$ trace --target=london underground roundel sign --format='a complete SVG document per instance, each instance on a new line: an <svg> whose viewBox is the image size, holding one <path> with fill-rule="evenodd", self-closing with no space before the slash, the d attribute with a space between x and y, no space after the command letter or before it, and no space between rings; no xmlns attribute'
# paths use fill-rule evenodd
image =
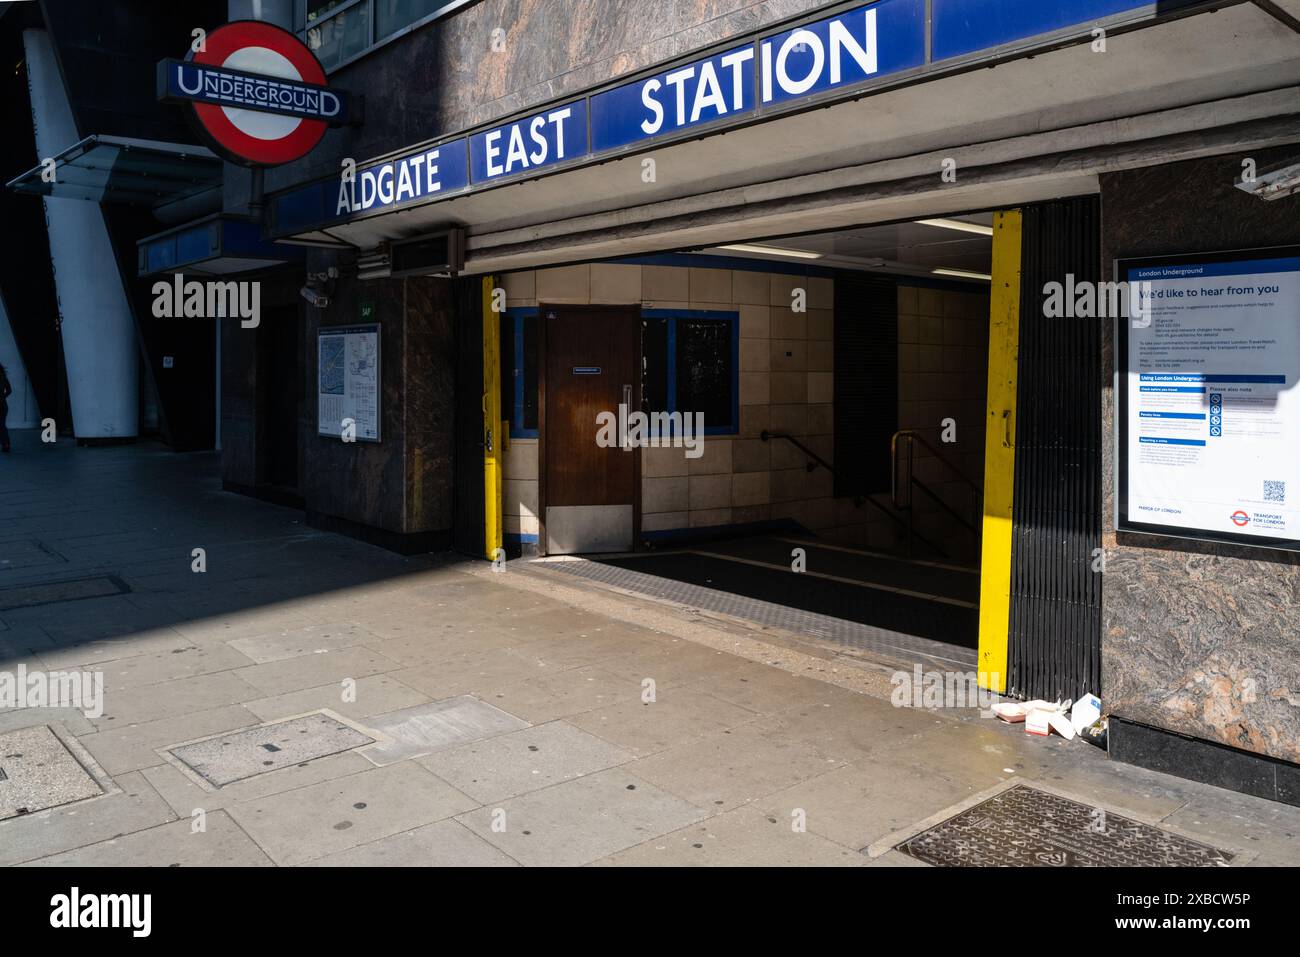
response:
<svg viewBox="0 0 1300 957"><path fill-rule="evenodd" d="M159 99L189 103L201 133L215 151L230 161L249 166L272 166L291 162L308 154L320 141L329 126L353 123L347 94L327 88L325 71L311 50L293 34L268 22L246 20L228 23L207 35L200 51L191 51L184 60L163 60L159 65Z"/></svg>

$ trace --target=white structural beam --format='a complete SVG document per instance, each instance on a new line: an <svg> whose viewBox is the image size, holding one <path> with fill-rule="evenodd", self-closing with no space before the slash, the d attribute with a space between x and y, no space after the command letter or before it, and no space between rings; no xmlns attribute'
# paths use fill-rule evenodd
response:
<svg viewBox="0 0 1300 957"><path fill-rule="evenodd" d="M131 438L138 434L139 355L135 327L100 205L88 201L47 197L43 199L61 322L61 330L74 432L79 439ZM38 159L53 156L80 139L50 37L44 30L28 29L23 33Z"/></svg>

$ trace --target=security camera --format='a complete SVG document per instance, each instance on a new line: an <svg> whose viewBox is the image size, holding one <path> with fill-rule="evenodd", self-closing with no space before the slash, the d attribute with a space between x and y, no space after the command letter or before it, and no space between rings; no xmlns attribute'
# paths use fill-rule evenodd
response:
<svg viewBox="0 0 1300 957"><path fill-rule="evenodd" d="M328 307L330 301L327 295L313 288L309 284L300 288L300 295L311 305L319 309L323 309Z"/></svg>
<svg viewBox="0 0 1300 957"><path fill-rule="evenodd" d="M1238 189L1265 200L1274 200L1295 194L1300 188L1300 163L1292 163L1258 171L1250 180L1244 179L1235 184Z"/></svg>

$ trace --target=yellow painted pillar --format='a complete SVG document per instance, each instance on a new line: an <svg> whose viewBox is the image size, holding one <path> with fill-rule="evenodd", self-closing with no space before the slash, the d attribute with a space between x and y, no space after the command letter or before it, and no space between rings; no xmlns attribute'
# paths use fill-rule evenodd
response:
<svg viewBox="0 0 1300 957"><path fill-rule="evenodd" d="M501 454L505 437L501 434L500 333L500 316L494 309L494 290L496 285L492 276L485 276L482 281L483 394L482 398L483 424L485 519L485 556L490 560L496 560L503 545L502 466Z"/></svg>
<svg viewBox="0 0 1300 957"><path fill-rule="evenodd" d="M1021 281L1022 215L1017 209L994 214L990 314L984 499L982 543L979 644L979 685L985 689L1002 693L1006 691L1007 677L1013 519L1016 412Z"/></svg>

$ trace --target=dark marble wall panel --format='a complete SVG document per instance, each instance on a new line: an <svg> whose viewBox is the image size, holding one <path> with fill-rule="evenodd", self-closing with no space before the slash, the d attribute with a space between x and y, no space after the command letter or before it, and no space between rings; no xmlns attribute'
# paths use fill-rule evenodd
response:
<svg viewBox="0 0 1300 957"><path fill-rule="evenodd" d="M1114 532L1114 398L1110 386L1114 365L1112 330L1107 330L1103 411L1107 458L1104 470L1106 567L1104 579L1103 695L1107 710L1123 718L1300 763L1300 556L1282 552ZM1245 156L1228 156L1104 175L1101 180L1103 208L1103 263L1121 258L1300 243L1300 197L1265 203L1232 187ZM1254 153L1260 168L1297 154L1296 148Z"/></svg>
<svg viewBox="0 0 1300 957"><path fill-rule="evenodd" d="M405 416L407 459L407 483L406 532L413 533L449 530L452 526L455 401L455 299L451 280L414 278L406 280L406 350L407 402Z"/></svg>
<svg viewBox="0 0 1300 957"><path fill-rule="evenodd" d="M449 280L419 278L361 281L345 276L337 280L330 305L324 310L307 308L304 343L308 399L302 429L304 456L302 487L307 511L401 536L450 531L452 522L454 353L454 304ZM316 383L318 332L322 327L358 324L362 303L372 303L381 329L381 441L349 443L317 434ZM323 253L309 268L321 272L330 259Z"/></svg>
<svg viewBox="0 0 1300 957"><path fill-rule="evenodd" d="M242 333L239 318L221 319L221 416L222 480L225 485L252 488L257 484L256 447L257 443L256 362L255 337Z"/></svg>
<svg viewBox="0 0 1300 957"><path fill-rule="evenodd" d="M268 173L267 188L273 190L338 169L341 158L367 159L430 138L442 136L610 81L665 60L684 55L828 4L832 0L485 0L432 23L335 73L330 82L366 94L366 122L362 128L333 130L306 160ZM493 30L506 30L504 51L492 50ZM228 206L242 199L238 189L227 197Z"/></svg>
<svg viewBox="0 0 1300 957"><path fill-rule="evenodd" d="M327 309L307 308L305 324L305 361L308 372L308 427L304 434L305 466L301 486L307 510L395 533L404 532L405 448L403 411L405 404L404 292L402 280L375 280L363 282L347 276L339 278ZM322 327L354 325L360 323L359 308L364 301L375 304L375 321L381 325L381 353L380 442L343 443L340 439L318 435L315 406L318 333ZM319 272L334 260L325 255L312 256L309 270Z"/></svg>

